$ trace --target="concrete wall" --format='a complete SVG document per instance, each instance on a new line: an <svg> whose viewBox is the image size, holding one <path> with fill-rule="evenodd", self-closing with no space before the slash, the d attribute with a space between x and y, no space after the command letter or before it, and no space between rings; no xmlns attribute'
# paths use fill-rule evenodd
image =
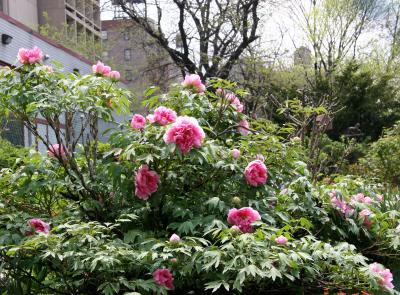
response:
<svg viewBox="0 0 400 295"><path fill-rule="evenodd" d="M38 29L38 19L37 0L3 0L3 10L6 14L15 19L19 21L30 28L36 30Z"/></svg>

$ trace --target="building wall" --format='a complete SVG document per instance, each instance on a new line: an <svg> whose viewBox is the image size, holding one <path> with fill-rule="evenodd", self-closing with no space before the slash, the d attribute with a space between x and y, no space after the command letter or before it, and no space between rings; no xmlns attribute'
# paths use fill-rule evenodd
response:
<svg viewBox="0 0 400 295"><path fill-rule="evenodd" d="M38 28L38 19L37 0L0 0L2 3L3 12L13 18L19 21L32 29L37 30Z"/></svg>
<svg viewBox="0 0 400 295"><path fill-rule="evenodd" d="M38 0L39 21L39 25L44 25L48 23L56 27L61 30L65 29L67 24L68 29L68 37L75 42L94 44L94 42L100 42L100 4L99 0Z"/></svg>
<svg viewBox="0 0 400 295"><path fill-rule="evenodd" d="M129 20L121 19L117 20L102 21L103 42L104 48L103 57L104 61L119 70L126 83L128 88L132 89L138 98L140 98L144 90L153 85L158 86L165 89L170 83L177 82L181 77L179 71L170 58L167 52L155 43L153 39L137 25ZM145 111L137 103L134 107L134 111ZM128 49L130 53L130 58L126 60L125 53Z"/></svg>

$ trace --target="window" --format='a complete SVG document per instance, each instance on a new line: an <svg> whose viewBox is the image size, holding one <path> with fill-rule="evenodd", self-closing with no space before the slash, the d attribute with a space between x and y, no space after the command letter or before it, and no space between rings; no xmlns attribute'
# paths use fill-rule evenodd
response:
<svg viewBox="0 0 400 295"><path fill-rule="evenodd" d="M0 0L0 11L3 11L3 0Z"/></svg>
<svg viewBox="0 0 400 295"><path fill-rule="evenodd" d="M127 61L131 60L131 49L125 49L124 53L124 57L125 61Z"/></svg>
<svg viewBox="0 0 400 295"><path fill-rule="evenodd" d="M101 31L101 36L102 40L107 40L108 38L108 32L106 31Z"/></svg>
<svg viewBox="0 0 400 295"><path fill-rule="evenodd" d="M128 33L130 33L128 29L125 29L123 33L123 39L126 41L130 39L130 34Z"/></svg>
<svg viewBox="0 0 400 295"><path fill-rule="evenodd" d="M125 80L128 81L132 81L132 71L130 70L126 70L125 73Z"/></svg>

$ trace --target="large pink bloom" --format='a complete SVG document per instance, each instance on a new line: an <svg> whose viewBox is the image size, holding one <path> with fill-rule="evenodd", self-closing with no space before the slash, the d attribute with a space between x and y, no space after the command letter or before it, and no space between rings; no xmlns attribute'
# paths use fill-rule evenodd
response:
<svg viewBox="0 0 400 295"><path fill-rule="evenodd" d="M200 148L202 142L205 137L205 134L203 130L199 125L196 119L192 117L185 117L178 117L176 121L166 132L164 136L164 141L167 143L175 143L180 149L183 154L188 154L193 147Z"/></svg>
<svg viewBox="0 0 400 295"><path fill-rule="evenodd" d="M47 152L49 157L56 158L58 157L65 158L66 154L65 148L61 145L57 144L54 144L50 146Z"/></svg>
<svg viewBox="0 0 400 295"><path fill-rule="evenodd" d="M93 73L94 73L101 76L109 76L109 75L111 71L111 67L110 67L99 61L98 60L97 64L93 65L92 67Z"/></svg>
<svg viewBox="0 0 400 295"><path fill-rule="evenodd" d="M153 272L153 277L154 281L158 284L166 287L169 289L174 289L173 281L174 279L172 274L170 270L168 269L157 269L157 270Z"/></svg>
<svg viewBox="0 0 400 295"><path fill-rule="evenodd" d="M240 209L238 209L234 208L229 210L228 217L227 219L228 223L237 226L243 233L248 233L253 231L253 227L251 225L254 221L261 220L261 217L259 213L255 210L249 207L244 207Z"/></svg>
<svg viewBox="0 0 400 295"><path fill-rule="evenodd" d="M245 136L249 134L250 130L249 132L249 126L250 126L248 121L244 119L242 120L238 123L239 127L238 126L237 130L240 134Z"/></svg>
<svg viewBox="0 0 400 295"><path fill-rule="evenodd" d="M381 265L377 263L374 263L370 265L370 267L371 271L377 274L381 277L381 281L380 279L379 284L389 289L393 289L394 287L393 283L392 285L393 277L391 271L388 269L386 269Z"/></svg>
<svg viewBox="0 0 400 295"><path fill-rule="evenodd" d="M35 232L40 232L46 234L48 234L50 230L50 225L38 218L33 218L35 219L30 219L28 222L28 226L34 231L29 231L25 234L27 235L31 235Z"/></svg>
<svg viewBox="0 0 400 295"><path fill-rule="evenodd" d="M268 171L264 163L260 160L255 160L251 162L250 162L245 169L244 173L247 183L252 186L256 186L267 183L266 182L268 177Z"/></svg>
<svg viewBox="0 0 400 295"><path fill-rule="evenodd" d="M31 49L21 48L20 48L18 52L18 56L17 57L19 62L23 64L32 64L41 61L43 58L43 54L41 50L37 47L36 46Z"/></svg>
<svg viewBox="0 0 400 295"><path fill-rule="evenodd" d="M159 176L155 171L150 170L148 166L144 165L137 171L135 179L135 195L139 198L145 200L147 200L152 193L156 192L158 188Z"/></svg>
<svg viewBox="0 0 400 295"><path fill-rule="evenodd" d="M186 75L184 81L182 82L182 86L193 89L195 91L199 93L203 93L205 90L206 89L204 84L203 84L199 75L195 74L189 74L191 75Z"/></svg>
<svg viewBox="0 0 400 295"><path fill-rule="evenodd" d="M152 115L148 115L147 118L149 122L153 123L155 122L161 125L166 125L175 122L177 117L176 112L173 110L163 106L160 106L154 110L154 114Z"/></svg>
<svg viewBox="0 0 400 295"><path fill-rule="evenodd" d="M142 129L144 128L146 123L146 119L141 115L139 114L135 114L132 118L131 123L131 127L135 129Z"/></svg>

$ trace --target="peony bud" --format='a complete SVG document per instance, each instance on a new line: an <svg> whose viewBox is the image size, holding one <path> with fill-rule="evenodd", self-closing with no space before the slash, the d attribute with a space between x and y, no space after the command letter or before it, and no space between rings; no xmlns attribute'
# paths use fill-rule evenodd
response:
<svg viewBox="0 0 400 295"><path fill-rule="evenodd" d="M181 240L179 236L175 234L173 234L172 236L171 234L170 241L169 239L170 243L175 244L179 243Z"/></svg>

